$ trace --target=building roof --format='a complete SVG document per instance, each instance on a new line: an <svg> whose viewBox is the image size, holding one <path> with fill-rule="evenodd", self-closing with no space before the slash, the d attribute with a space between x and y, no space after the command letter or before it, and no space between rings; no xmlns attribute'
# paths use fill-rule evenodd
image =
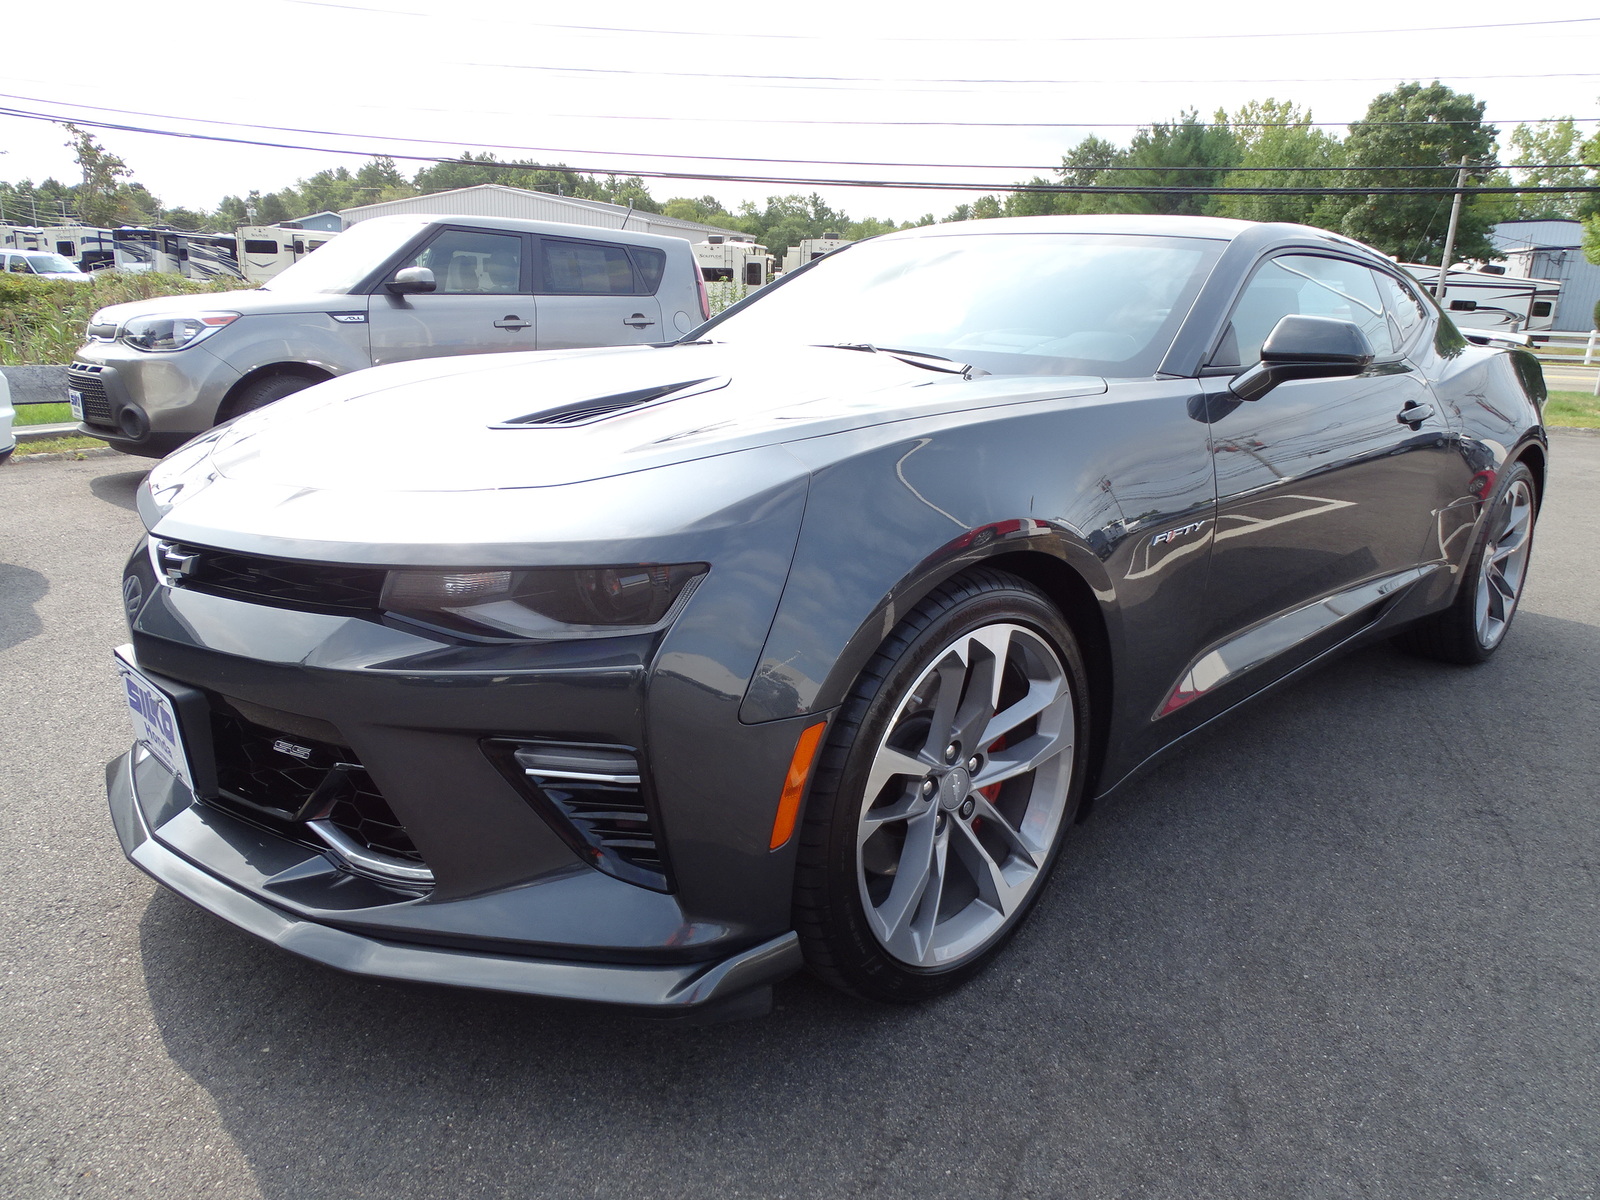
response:
<svg viewBox="0 0 1600 1200"><path fill-rule="evenodd" d="M1577 220L1557 219L1532 219L1501 222L1491 228L1490 236L1497 250L1502 254L1521 250L1538 249L1569 249L1581 246L1583 239L1583 224Z"/></svg>

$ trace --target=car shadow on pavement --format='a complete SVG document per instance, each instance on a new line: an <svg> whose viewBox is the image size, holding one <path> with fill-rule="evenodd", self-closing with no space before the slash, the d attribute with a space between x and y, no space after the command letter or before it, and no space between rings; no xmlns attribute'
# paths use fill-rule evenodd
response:
<svg viewBox="0 0 1600 1200"><path fill-rule="evenodd" d="M90 481L90 489L97 498L130 511L137 511L135 496L138 486L148 474L148 468L98 476Z"/></svg>
<svg viewBox="0 0 1600 1200"><path fill-rule="evenodd" d="M140 922L145 984L166 1054L209 1094L265 1197L748 1196L1225 1194L1232 1197L1339 1194L1493 1196L1520 1170L1542 1174L1548 1194L1582 1190L1597 1147L1593 1030L1600 1027L1596 821L1592 817L1595 626L1523 612L1504 654L1470 671L1374 648L1346 657L1207 732L1171 760L1105 801L1075 836L1034 918L990 970L944 1001L902 1010L853 1001L803 977L779 986L772 1016L723 1026L676 1026L510 997L358 980L294 958L157 889Z"/></svg>
<svg viewBox="0 0 1600 1200"><path fill-rule="evenodd" d="M0 562L0 650L9 649L38 635L43 627L34 607L49 591L49 580L39 572L14 564Z"/></svg>

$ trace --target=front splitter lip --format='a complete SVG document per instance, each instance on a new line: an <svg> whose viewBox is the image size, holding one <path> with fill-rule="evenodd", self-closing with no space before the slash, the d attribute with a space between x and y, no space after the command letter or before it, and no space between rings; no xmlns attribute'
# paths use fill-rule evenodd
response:
<svg viewBox="0 0 1600 1200"><path fill-rule="evenodd" d="M712 962L671 965L610 964L527 958L401 943L368 937L296 917L244 893L161 844L152 834L138 802L131 751L107 765L107 788L113 820L127 857L155 880L226 921L301 957L356 975L624 1007L664 1014L687 1014L750 1000L803 965L797 935L791 931L733 956Z"/></svg>

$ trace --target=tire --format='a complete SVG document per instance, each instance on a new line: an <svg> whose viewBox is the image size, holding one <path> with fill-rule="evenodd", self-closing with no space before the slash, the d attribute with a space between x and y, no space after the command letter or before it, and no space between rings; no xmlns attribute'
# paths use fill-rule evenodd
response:
<svg viewBox="0 0 1600 1200"><path fill-rule="evenodd" d="M1018 577L982 568L948 582L925 599L897 626L865 668L833 724L819 762L798 851L794 917L809 968L829 983L868 999L910 1003L948 992L984 967L1015 932L1040 894L1075 815L1084 785L1088 722L1086 672L1073 632L1044 595Z"/></svg>
<svg viewBox="0 0 1600 1200"><path fill-rule="evenodd" d="M1501 646L1514 616L1526 578L1537 512L1537 492L1532 474L1526 466L1518 462L1501 472L1455 598L1449 607L1421 620L1397 639L1401 647L1422 656L1467 666L1484 662Z"/></svg>
<svg viewBox="0 0 1600 1200"><path fill-rule="evenodd" d="M230 418L254 411L311 386L318 381L298 375L284 374L273 374L253 381L239 390L234 397L229 408Z"/></svg>

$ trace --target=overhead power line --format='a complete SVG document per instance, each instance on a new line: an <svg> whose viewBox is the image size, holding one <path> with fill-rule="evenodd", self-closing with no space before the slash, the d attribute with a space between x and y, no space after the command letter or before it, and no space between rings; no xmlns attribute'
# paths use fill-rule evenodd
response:
<svg viewBox="0 0 1600 1200"><path fill-rule="evenodd" d="M566 164L561 168L576 173L718 183L743 183L796 187L839 187L1001 193L1034 192L1145 195L1453 195L1458 189L1453 186L1291 187L1146 186L1042 184L1002 184L956 181L902 181L875 179L846 179L799 176L670 171ZM375 156L371 149L345 149L150 128L109 121L85 119L74 122L84 127L238 145L365 157ZM1575 194L1600 192L1600 185L1474 186L1464 190L1477 194ZM477 161L453 157L386 152L381 157L417 162L484 165ZM0 106L0 115L56 122L59 117ZM524 171L550 170L546 164L498 163L497 169Z"/></svg>
<svg viewBox="0 0 1600 1200"><path fill-rule="evenodd" d="M490 150L543 155L605 154L637 159L660 159L703 162L740 162L818 166L883 167L953 170L994 170L1047 172L1059 169L1061 164L887 162L875 160L824 160L787 157L768 158L743 155L696 155L643 151L555 148L415 137L408 135L359 133L186 117L176 114L151 112L1 93L0 98L42 104L66 103L73 108L156 119L203 123L208 126L327 137L370 139L400 144L446 146L463 150ZM1346 166L1227 167L1230 172L1271 174L1275 173L1336 174L1352 169ZM1393 171L1455 171L1455 163L1432 166L1408 164L1385 166L1363 164L1359 169ZM1583 168L1600 170L1600 163L1520 163L1515 169ZM1072 168L1100 172L1133 172L1157 169L1141 166L1109 165ZM1206 166L1172 166L1158 169L1166 171L1205 172L1219 169Z"/></svg>
<svg viewBox="0 0 1600 1200"><path fill-rule="evenodd" d="M857 43L976 44L1139 43L1143 42L1245 40L1451 32L1596 23L1600 18L1570 18L1481 24L1351 30L1328 30L1179 34L1006 37L966 36L957 37L877 36L852 33L850 40ZM747 40L837 42L837 35L742 32L737 30L694 30L567 24L533 21L515 23L517 27L563 30L575 32ZM283 0L289 4L375 15L435 19L436 13L362 6L326 0ZM478 18L475 23L492 23L503 27L505 22L497 18Z"/></svg>
<svg viewBox="0 0 1600 1200"><path fill-rule="evenodd" d="M477 70L509 70L535 73L716 80L777 89L874 91L892 88L898 91L917 90L916 84L947 91L953 88L1002 85L1058 88L1084 86L1185 84L1190 85L1245 84L1393 83L1393 76L1355 77L1160 78L1156 79L1099 78L1095 79L882 77L739 74L722 71L703 72L485 62L455 62L448 65ZM1462 81L1600 78L1600 72L1549 72L1471 75L1454 72L1420 72L1411 74Z"/></svg>

